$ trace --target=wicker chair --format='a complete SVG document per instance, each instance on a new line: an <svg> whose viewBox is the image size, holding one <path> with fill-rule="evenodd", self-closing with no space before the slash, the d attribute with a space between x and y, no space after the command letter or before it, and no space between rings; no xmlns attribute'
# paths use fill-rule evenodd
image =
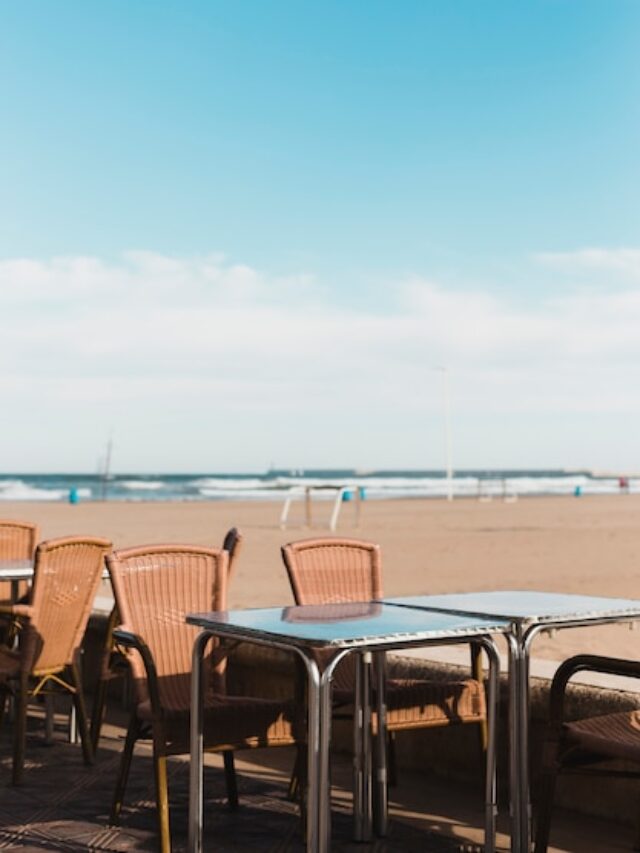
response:
<svg viewBox="0 0 640 853"><path fill-rule="evenodd" d="M0 561L7 560L28 560L33 558L38 536L38 528L36 524L30 522L14 520L0 520ZM0 603L12 603L12 585L10 581L0 581ZM28 588L28 583L24 581L19 584L18 597L24 596Z"/></svg>
<svg viewBox="0 0 640 853"><path fill-rule="evenodd" d="M591 671L615 675L640 678L640 665L637 661L623 660L591 655L579 655L565 661L557 670L550 691L550 716L543 752L539 794L536 812L535 853L546 853L548 847L551 817L557 777L560 773L575 773L605 776L640 778L640 771L598 766L603 763L615 760L640 764L640 712L633 710L570 721L565 720L565 698L569 680L578 672ZM637 837L634 849L639 849Z"/></svg>
<svg viewBox="0 0 640 853"><path fill-rule="evenodd" d="M326 537L299 541L283 546L282 553L296 604L303 605L364 601L383 597L380 547L361 540ZM388 735L390 784L395 783L394 734L399 731L423 728L431 728L462 724L475 724L479 726L482 747L486 749L486 707L480 653L474 646L471 653L475 677L464 680L433 681L391 678L386 681L387 727ZM349 707L353 701L356 662L351 654L336 667L333 695L335 711ZM304 756L299 752L289 794L294 795L298 786L297 778L303 778ZM378 725L374 717L374 731Z"/></svg>
<svg viewBox="0 0 640 853"><path fill-rule="evenodd" d="M226 550L176 545L137 547L112 553L107 559L116 601L123 623L114 633L115 642L127 648L133 677L134 701L111 812L111 823L118 822L135 741L151 729L160 847L163 853L170 851L170 836L166 760L168 755L188 754L191 695L191 654L198 629L185 623L186 613L225 609L229 554ZM294 703L225 695L223 665L227 650L212 643L209 654L210 667L205 693L204 746L207 751L225 752L236 749L294 744ZM231 805L236 795L233 786L228 792Z"/></svg>
<svg viewBox="0 0 640 853"><path fill-rule="evenodd" d="M57 687L69 691L72 695L77 715L85 764L93 763L93 756L87 724L79 666L80 647L101 575L104 554L112 545L106 540L81 537L69 537L40 543L36 549L33 584L28 604L3 605L1 609L19 621L18 649L0 645L0 720L4 710L8 695L13 694L16 701L13 762L13 784L21 782L24 759L28 699Z"/></svg>
<svg viewBox="0 0 640 853"><path fill-rule="evenodd" d="M129 666L127 658L115 648L113 633L120 621L118 610L115 604L108 617L103 645L98 678L95 684L91 717L91 739L94 752L97 752L104 716L108 687L111 682L126 678L129 673ZM241 546L243 537L240 531L234 527L229 530L224 537L223 549L229 553L228 568L228 582L232 575ZM233 760L233 755L230 751L225 757L225 766ZM223 671L224 665L224 660L220 665Z"/></svg>

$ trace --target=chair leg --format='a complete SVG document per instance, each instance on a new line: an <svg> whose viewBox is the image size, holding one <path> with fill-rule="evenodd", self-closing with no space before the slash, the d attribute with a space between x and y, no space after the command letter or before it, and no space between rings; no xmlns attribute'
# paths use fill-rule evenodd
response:
<svg viewBox="0 0 640 853"><path fill-rule="evenodd" d="M106 701L107 689L107 681L101 674L95 687L90 724L90 730L91 742L94 753L98 751L101 729L103 721Z"/></svg>
<svg viewBox="0 0 640 853"><path fill-rule="evenodd" d="M635 823L635 836L633 848L634 851L640 851L640 814L637 813Z"/></svg>
<svg viewBox="0 0 640 853"><path fill-rule="evenodd" d="M75 691L73 694L73 700L76 711L77 722L77 726L79 730L85 765L93 765L94 761L94 753L90 736L80 674L78 666L74 663L71 667L72 680Z"/></svg>
<svg viewBox="0 0 640 853"><path fill-rule="evenodd" d="M171 853L171 841L169 817L169 810L166 759L164 739L157 731L154 724L153 739L153 758L156 794L159 846L160 853Z"/></svg>
<svg viewBox="0 0 640 853"><path fill-rule="evenodd" d="M25 750L27 718L28 694L28 677L26 673L21 673L20 676L18 692L16 698L14 740L12 782L13 785L18 785L22 782Z"/></svg>
<svg viewBox="0 0 640 853"><path fill-rule="evenodd" d="M134 710L131 716L128 728L120 765L109 821L110 825L118 825L121 811L134 748L139 732L139 724Z"/></svg>
<svg viewBox="0 0 640 853"><path fill-rule="evenodd" d="M482 685L484 682L484 671L482 657L482 648L477 644L472 643L470 647L471 655L471 661L472 677ZM488 722L486 718L479 723L479 739L480 749L484 759L485 758L488 745Z"/></svg>
<svg viewBox="0 0 640 853"><path fill-rule="evenodd" d="M238 806L238 794L233 751L227 749L223 754L224 765L228 804L230 809L235 810Z"/></svg>
<svg viewBox="0 0 640 853"><path fill-rule="evenodd" d="M302 795L306 786L307 770L306 758L307 754L306 745L298 745L296 749L296 757L289 784L287 796L290 801L302 800ZM296 658L295 665L294 698L298 708L306 707L307 699L307 679L305 667L301 660Z"/></svg>
<svg viewBox="0 0 640 853"><path fill-rule="evenodd" d="M303 756L304 747L298 746L296 748L296 756L289 783L287 797L290 801L294 801L299 798L304 770L303 764L304 760L304 754Z"/></svg>
<svg viewBox="0 0 640 853"><path fill-rule="evenodd" d="M4 689L4 686L0 685L0 728L1 730L6 711L6 707L9 701L10 693L8 689Z"/></svg>
<svg viewBox="0 0 640 853"><path fill-rule="evenodd" d="M388 777L388 787L393 787L397 786L397 766L395 744L395 733L391 731L388 731L388 738L387 742L388 750L388 765L387 769Z"/></svg>
<svg viewBox="0 0 640 853"><path fill-rule="evenodd" d="M546 853L549 841L551 817L555 792L556 782L559 767L558 750L555 742L546 742L544 749L543 766L541 772L538 803L536 812L534 853Z"/></svg>

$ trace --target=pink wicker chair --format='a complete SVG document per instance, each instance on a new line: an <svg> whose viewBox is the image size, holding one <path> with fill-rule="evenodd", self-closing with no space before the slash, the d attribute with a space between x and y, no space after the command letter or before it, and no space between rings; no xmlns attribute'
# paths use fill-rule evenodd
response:
<svg viewBox="0 0 640 853"><path fill-rule="evenodd" d="M81 537L68 537L41 543L36 550L33 583L28 604L3 605L1 609L19 621L18 649L0 646L0 720L9 694L15 695L16 707L13 761L13 783L18 784L22 778L25 743L28 699L56 687L71 692L76 709L85 763L93 763L93 756L87 724L79 666L80 647L101 576L104 554L112 545L106 540Z"/></svg>
<svg viewBox="0 0 640 853"><path fill-rule="evenodd" d="M284 546L282 552L296 604L305 605L365 601L383 597L380 547L376 544L354 539L328 537L298 541ZM386 681L387 723L390 753L390 783L395 782L394 734L399 731L423 728L432 728L463 724L476 724L479 728L482 746L486 750L486 705L480 655L474 650L471 657L476 677L462 680L433 681L391 678ZM350 655L336 667L333 695L336 709L350 706L353 700L355 677L355 659ZM296 776L301 777L304 758L300 752L290 791L292 797L297 787ZM374 730L378 725L374 716Z"/></svg>
<svg viewBox="0 0 640 853"><path fill-rule="evenodd" d="M103 722L106 703L108 686L115 680L120 680L127 677L129 673L129 665L126 656L116 650L113 638L113 633L120 621L118 610L115 604L108 618L102 652L98 678L95 684L91 717L91 739L94 752L97 751ZM234 527L226 533L223 543L223 549L229 553L227 584L232 576L241 547L243 537L240 531ZM225 766L233 763L233 755L230 751L225 757ZM222 675L225 664L223 660L220 665ZM232 766L227 771L233 773Z"/></svg>
<svg viewBox="0 0 640 853"><path fill-rule="evenodd" d="M36 524L27 521L11 520L0 520L0 561L7 560L27 560L33 558L38 537L38 528ZM11 581L0 581L0 603L11 603ZM19 583L19 597L23 596L29 587L27 581Z"/></svg>
<svg viewBox="0 0 640 853"><path fill-rule="evenodd" d="M170 851L170 834L166 763L167 756L188 753L191 698L191 654L198 629L185 623L186 613L225 609L229 554L226 550L176 545L137 547L115 552L107 558L117 606L124 624L113 632L116 643L127 648L133 677L134 702L111 812L111 823L118 822L135 741L147 730L151 728L160 846L162 853ZM295 703L225 695L223 666L227 650L211 644L209 678L205 693L204 744L207 751L227 752L235 749L270 746L291 745L297 742L293 726ZM235 788L228 792L231 804L236 796Z"/></svg>

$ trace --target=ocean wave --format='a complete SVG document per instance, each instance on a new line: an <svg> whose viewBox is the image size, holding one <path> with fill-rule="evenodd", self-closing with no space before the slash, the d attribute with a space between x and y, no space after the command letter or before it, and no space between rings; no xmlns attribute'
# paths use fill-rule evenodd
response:
<svg viewBox="0 0 640 853"><path fill-rule="evenodd" d="M227 491L221 489L201 488L198 493L205 498L214 498L218 500L228 499L237 500L256 500L283 499L286 494L286 491L280 491L257 489L247 489L240 492L234 489Z"/></svg>
<svg viewBox="0 0 640 853"><path fill-rule="evenodd" d="M264 500L281 501L287 496L300 497L307 488L318 489L314 494L314 500L335 500L334 488L360 489L366 499L442 498L448 495L450 487L454 498L483 499L518 496L553 495L595 495L618 494L622 491L617 476L591 476L584 472L524 471L461 472L450 481L441 473L400 471L359 474L354 471L314 472L306 475L296 472L280 472L263 475L166 475L146 476L125 475L105 481L100 475L54 474L5 475L0 481L0 501L63 501L68 499L70 490L75 489L80 500L95 499L138 501ZM640 478L635 477L628 480L628 491L640 494Z"/></svg>
<svg viewBox="0 0 640 853"><path fill-rule="evenodd" d="M167 487L167 484L163 481L137 480L116 480L116 485L120 488L139 491L137 490L152 491L159 490Z"/></svg>
<svg viewBox="0 0 640 853"><path fill-rule="evenodd" d="M188 485L193 487L204 494L206 490L212 494L220 491L237 492L235 491L267 490L273 489L273 485L274 481L265 480L258 478L248 478L242 479L206 477L191 481Z"/></svg>
<svg viewBox="0 0 640 853"><path fill-rule="evenodd" d="M67 500L69 496L69 488L46 488L30 485L20 480L5 480L0 482L0 501L56 501ZM92 496L92 489L87 487L76 489L76 493L80 499L90 499Z"/></svg>

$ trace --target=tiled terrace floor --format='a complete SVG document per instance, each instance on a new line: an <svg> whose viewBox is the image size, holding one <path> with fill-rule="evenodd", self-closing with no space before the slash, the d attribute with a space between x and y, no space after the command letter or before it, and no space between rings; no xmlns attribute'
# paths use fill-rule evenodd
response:
<svg viewBox="0 0 640 853"><path fill-rule="evenodd" d="M95 767L84 768L79 747L66 744L61 730L52 746L45 745L39 728L29 735L25 781L20 788L9 787L10 759L9 725L0 735L0 849L26 851L150 851L155 849L152 772L149 747L142 745L136 752L120 828L109 828L107 818L122 742L122 730L112 726L105 727L102 745ZM349 795L349 760L338 756L334 762L333 849L339 853L393 853L470 851L482 841L480 791L420 774L402 772L399 787L393 790L389 838L368 845L350 842ZM291 749L252 752L248 760L237 759L241 805L235 813L225 807L224 782L218 758L209 756L206 774L206 849L238 853L261 850L270 853L302 853L303 847L296 807L285 799L286 784L293 757ZM632 849L632 830L570 814L559 814L554 824L555 850L576 853L611 853ZM188 762L176 758L169 763L173 850L186 850ZM508 837L501 831L498 849L508 850ZM500 829L507 830L503 817Z"/></svg>

